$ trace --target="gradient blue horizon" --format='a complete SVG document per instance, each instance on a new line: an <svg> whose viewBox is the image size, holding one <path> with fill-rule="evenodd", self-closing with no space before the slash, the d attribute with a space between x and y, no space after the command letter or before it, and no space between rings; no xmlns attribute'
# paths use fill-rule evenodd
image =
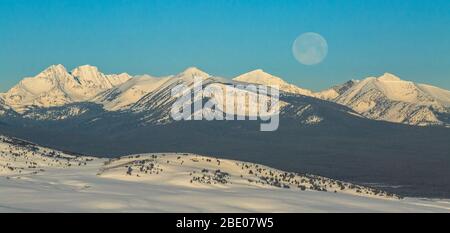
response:
<svg viewBox="0 0 450 233"><path fill-rule="evenodd" d="M229 78L251 70L260 68L299 86L315 90L323 89L348 80L380 75L385 72L391 72L407 80L430 84L450 89L450 5L450 1L446 0L307 0L303 1L273 0L260 1L256 0L203 1L137 0L130 1L120 0L0 0L0 92L5 91L26 76L33 76L52 64L63 64L69 69L85 64L95 65L106 73L120 73L162 75L177 73L191 66L196 66L211 74ZM327 39L329 47L328 57L320 65L308 66L300 64L293 57L291 47L297 36L305 32L317 32Z"/></svg>

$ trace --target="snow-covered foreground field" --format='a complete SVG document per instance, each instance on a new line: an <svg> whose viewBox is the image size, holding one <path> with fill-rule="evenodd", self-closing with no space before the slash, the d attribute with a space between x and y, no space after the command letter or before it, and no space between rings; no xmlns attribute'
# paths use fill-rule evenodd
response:
<svg viewBox="0 0 450 233"><path fill-rule="evenodd" d="M442 200L399 199L395 196L372 189L311 175L302 175L284 172L261 165L181 153L136 155L110 160L70 155L18 140L0 136L0 212L450 212L450 202Z"/></svg>

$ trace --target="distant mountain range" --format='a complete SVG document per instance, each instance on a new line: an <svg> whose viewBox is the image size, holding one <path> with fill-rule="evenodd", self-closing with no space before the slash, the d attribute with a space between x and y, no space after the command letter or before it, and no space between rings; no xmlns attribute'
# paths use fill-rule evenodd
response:
<svg viewBox="0 0 450 233"><path fill-rule="evenodd" d="M197 76L230 84L231 80L214 77L194 67L190 68L179 74L166 77L155 77L144 75L133 77L125 73L108 75L101 73L97 67L87 65L78 67L69 72L61 65L53 65L34 77L26 78L7 92L0 95L0 115L7 107L18 113L24 114L30 109L38 107L57 107L73 103L90 102L102 105L105 110L114 111L129 109L137 109L137 105L142 105L145 100L152 96L175 83ZM367 118L405 124L426 126L433 125L450 125L450 91L424 84L419 84L408 81L404 81L392 74L387 73L377 78L371 77L358 81L352 80L345 83L320 92L315 92L287 83L280 78L267 73L260 69L235 77L233 81L271 86L278 86L282 92L318 98L338 103L348 107Z"/></svg>
<svg viewBox="0 0 450 233"><path fill-rule="evenodd" d="M392 74L387 73L377 78L370 77L360 81L351 81L341 85L322 92L324 98L348 106L368 118L372 119L423 126L432 125L449 125L450 107L450 91L424 84L419 84L408 81L404 81Z"/></svg>
<svg viewBox="0 0 450 233"><path fill-rule="evenodd" d="M122 84L131 79L128 74L112 75L106 75L98 71L96 67L87 65L76 68L69 73L63 65L53 65L48 68L36 76L31 78L26 78L1 96L5 103L18 112L22 113L31 107L49 107L60 106L71 103L77 102L88 101L100 93L110 89L118 85Z"/></svg>
<svg viewBox="0 0 450 233"><path fill-rule="evenodd" d="M164 152L189 152L259 163L288 171L312 173L362 184L374 184L385 190L409 196L450 197L450 182L446 177L450 176L449 137L449 92L436 87L404 81L389 73L377 78L369 78L359 81L351 81L324 91L315 93L288 83L259 69L239 76L232 80L212 76L194 67L187 69L179 74L166 77L154 77L147 75L133 77L127 74L107 75L92 66L81 66L69 72L61 65L54 65L32 78L26 78L7 92L0 95L0 133L25 139L53 148L100 156L113 157L137 153ZM221 88L241 83L255 83L269 86L276 85L281 88L280 100L282 104L279 130L272 132L259 132L259 121L173 121L169 115L171 107L176 99L170 95L172 88L180 84L193 88L193 77L202 77L204 85L213 84ZM251 90L237 90L246 94L253 94ZM209 99L201 97L202 102Z"/></svg>

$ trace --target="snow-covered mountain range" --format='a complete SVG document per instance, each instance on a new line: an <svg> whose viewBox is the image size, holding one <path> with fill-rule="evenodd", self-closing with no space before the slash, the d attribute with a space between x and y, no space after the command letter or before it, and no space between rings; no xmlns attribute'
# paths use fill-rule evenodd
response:
<svg viewBox="0 0 450 233"><path fill-rule="evenodd" d="M170 96L170 88L183 83L192 86L192 80L194 76L203 77L207 84L216 83L220 84L243 83L248 83L279 87L283 93L296 94L335 102L349 107L363 116L371 119L422 126L433 125L450 125L450 91L424 84L419 84L408 81L404 81L392 74L387 73L377 78L371 77L358 81L352 80L345 83L320 92L315 92L287 83L280 78L267 73L260 69L243 74L233 79L233 81L213 76L194 67L189 68L179 74L165 77L155 77L148 75L142 75L133 77L125 73L107 75L99 71L97 67L86 65L78 67L69 72L61 65L53 65L34 77L26 78L7 92L0 95L0 114L5 114L6 109L12 109L16 112L32 117L34 113L26 113L31 109L63 106L71 103L88 102L101 104L106 111L120 111L129 110L133 112L151 111L168 112L169 105L174 101ZM320 119L320 116L312 116L316 119ZM161 119L154 119L151 121L161 121ZM160 117L167 119L167 115Z"/></svg>
<svg viewBox="0 0 450 233"><path fill-rule="evenodd" d="M280 87L280 90L290 93L314 97L338 103L349 107L367 118L372 119L400 123L425 126L430 125L450 125L449 117L450 111L450 91L429 85L416 83L402 80L398 77L392 74L386 73L379 77L371 77L361 80L351 80L345 83L320 92L313 93L313 92L285 82L281 79L266 73L261 70L256 70L240 76L233 80L264 85L276 85Z"/></svg>
<svg viewBox="0 0 450 233"><path fill-rule="evenodd" d="M0 100L5 103L3 108L13 110L23 118L38 120L59 120L76 118L89 113L89 108L81 103L88 103L100 105L105 110L111 112L126 112L130 114L140 114L141 124L165 124L171 122L170 113L171 107L177 98L171 96L172 89L179 85L184 85L190 89L194 89L194 78L202 78L203 87L209 85L223 91L227 87L232 88L236 96L249 96L244 106L235 106L231 110L225 103L226 98L216 98L218 110L225 113L230 112L235 115L238 107L243 108L247 115L251 106L259 106L263 104L256 98L249 98L256 95L255 91L231 87L235 84L254 84L279 87L283 93L311 97L315 95L310 91L285 82L280 78L269 74L261 70L255 70L239 76L231 80L211 75L195 67L191 67L178 74L165 77L155 77L148 75L143 75L132 77L126 73L118 75L105 75L94 66L86 65L78 67L69 72L61 65L53 65L34 77L26 78L7 92L0 95ZM290 113L304 124L316 124L321 122L325 117L316 115L310 111L306 111L310 106L295 107L285 101L279 101L282 114ZM210 98L199 93L192 99L199 100ZM193 111L192 115L198 114ZM294 113L293 109L297 109Z"/></svg>
<svg viewBox="0 0 450 233"><path fill-rule="evenodd" d="M49 107L60 106L71 103L77 102L88 101L100 93L119 85L129 80L132 77L125 73L117 75L106 75L100 72L96 67L87 65L78 67L69 72L66 69L63 65L53 65L34 77L26 78L1 96L5 103L16 111L21 113L26 111L30 107L34 106L41 107Z"/></svg>
<svg viewBox="0 0 450 233"><path fill-rule="evenodd" d="M450 91L429 85L416 83L402 80L393 74L386 73L379 77L371 77L358 81L350 81L340 86L335 87L320 93L320 97L345 105L365 116L371 119L382 120L392 122L409 124L414 125L446 125L450 124L448 117L450 113Z"/></svg>
<svg viewBox="0 0 450 233"><path fill-rule="evenodd" d="M22 140L0 135L0 212L52 212L56 211L73 212L83 211L106 212L166 212L195 211L222 212L226 211L243 212L271 212L450 212L450 204L443 200L423 200L412 198L400 199L394 195L375 189L314 175L286 172L258 164L197 155L188 153L160 153L140 154L111 159L84 156L60 151L44 147Z"/></svg>

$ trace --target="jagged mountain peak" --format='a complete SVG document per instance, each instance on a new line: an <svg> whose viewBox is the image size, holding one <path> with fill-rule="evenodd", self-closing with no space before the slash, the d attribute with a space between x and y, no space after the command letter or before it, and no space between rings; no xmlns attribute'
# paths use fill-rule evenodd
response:
<svg viewBox="0 0 450 233"><path fill-rule="evenodd" d="M309 96L313 96L313 93L309 90L301 88L292 84L288 83L279 77L273 75L268 73L261 69L258 69L245 73L233 79L235 81L255 84L278 87L281 91L289 93L298 94Z"/></svg>
<svg viewBox="0 0 450 233"><path fill-rule="evenodd" d="M72 70L71 73L74 76L79 76L83 74L84 73L100 73L98 67L90 65L83 65L78 67L77 67Z"/></svg>
<svg viewBox="0 0 450 233"><path fill-rule="evenodd" d="M233 79L233 80L238 81L252 83L265 85L269 84L274 85L278 85L287 84L284 80L280 78L270 74L261 69L257 69L243 74Z"/></svg>
<svg viewBox="0 0 450 233"><path fill-rule="evenodd" d="M210 75L202 70L196 67L188 67L188 68L183 71L183 72L178 75L180 76L192 76L209 77Z"/></svg>
<svg viewBox="0 0 450 233"><path fill-rule="evenodd" d="M264 75L268 77L276 77L266 72L262 69L256 69L251 71L250 71L244 74L249 75Z"/></svg>
<svg viewBox="0 0 450 233"><path fill-rule="evenodd" d="M67 70L65 66L61 64L54 64L52 65L51 65L42 71L41 73L58 72L67 72Z"/></svg>
<svg viewBox="0 0 450 233"><path fill-rule="evenodd" d="M104 74L104 73L100 71L98 67L87 64L88 65L83 65L75 68L69 73L76 78L87 79L100 79L100 82L102 79L106 79L106 81L111 83L112 86L117 86L115 85L121 84L127 81L133 77L128 74L129 73L111 74Z"/></svg>
<svg viewBox="0 0 450 233"><path fill-rule="evenodd" d="M391 73L384 73L384 74L376 79L379 81L383 81L387 82L392 81L402 81L399 77Z"/></svg>
<svg viewBox="0 0 450 233"><path fill-rule="evenodd" d="M66 68L61 64L56 64L48 67L38 74L35 78L59 78L61 77L69 74ZM25 79L29 79L31 78L27 78Z"/></svg>

